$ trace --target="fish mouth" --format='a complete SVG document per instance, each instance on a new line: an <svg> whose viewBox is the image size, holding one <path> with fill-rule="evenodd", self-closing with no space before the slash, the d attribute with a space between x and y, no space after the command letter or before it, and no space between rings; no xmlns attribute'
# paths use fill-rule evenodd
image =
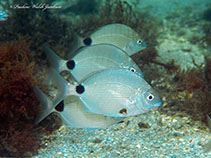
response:
<svg viewBox="0 0 211 158"><path fill-rule="evenodd" d="M149 46L145 43L143 43L140 45L144 48L147 48Z"/></svg>
<svg viewBox="0 0 211 158"><path fill-rule="evenodd" d="M159 107L161 107L159 106L163 103L161 101L157 102L158 103L151 105L153 106L146 107L142 107L143 110L148 111L151 109L155 109Z"/></svg>
<svg viewBox="0 0 211 158"><path fill-rule="evenodd" d="M154 105L155 108L160 106L162 103L162 101L160 101L155 104Z"/></svg>
<svg viewBox="0 0 211 158"><path fill-rule="evenodd" d="M144 74L140 73L141 72L136 72L140 77L144 78Z"/></svg>

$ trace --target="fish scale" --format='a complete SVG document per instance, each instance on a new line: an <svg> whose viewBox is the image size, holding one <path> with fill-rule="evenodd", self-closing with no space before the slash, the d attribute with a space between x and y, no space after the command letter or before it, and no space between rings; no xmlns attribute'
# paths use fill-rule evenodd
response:
<svg viewBox="0 0 211 158"><path fill-rule="evenodd" d="M70 72L74 79L78 82L79 82L84 78L91 73L104 69L117 68L122 68L129 69L134 68L134 69L139 75L143 77L143 73L142 72L138 66L124 51L115 46L108 44L97 44L99 45L95 45L83 48L79 50L73 54L72 55L69 60L64 60L59 57L52 51L48 48L46 46L46 53L48 61L52 67L53 67L59 72L66 70ZM67 62L71 60L75 63L75 67L73 69L69 69L66 64Z"/></svg>
<svg viewBox="0 0 211 158"><path fill-rule="evenodd" d="M54 112L58 113L64 123L67 127L74 128L98 129L105 128L121 121L122 121L122 118L105 117L104 115L92 114L89 113L85 111L83 105L78 97L74 96L70 96L65 98L64 101L62 101L54 108L52 108L53 104L53 101L48 98L38 87L34 87L34 89L35 93L40 100L44 106L41 112L37 117L35 121L35 124L37 124L45 118L46 116L52 112ZM62 106L62 110L58 111L57 106ZM48 110L52 109L51 110L51 111Z"/></svg>
<svg viewBox="0 0 211 158"><path fill-rule="evenodd" d="M130 88L132 87L126 86L118 85L118 83L111 83L113 84L106 83L106 87L108 88L108 91L105 91L105 89L98 87L94 87L90 88L86 87L84 88L89 90L86 91L85 97L83 94L81 97L84 101L88 108L87 111L91 112L92 113L103 113L107 115L115 115L123 108L125 108L121 106L120 108L114 108L116 104L117 105L123 105L129 109L128 107L132 102L130 99L133 94L135 93L135 89ZM95 111L93 111L93 107L92 107L87 106L91 104L93 103L98 103L98 105L95 109ZM137 112L139 110L138 107L135 107L132 110L136 109ZM87 95L90 94L92 95ZM112 114L111 112L112 109ZM106 104L106 108L105 106Z"/></svg>
<svg viewBox="0 0 211 158"><path fill-rule="evenodd" d="M117 123L118 119L109 118L112 117L121 117L134 116L149 111L150 109L159 107L162 103L158 95L146 81L141 77L135 73L125 69L107 69L96 72L88 76L81 81L80 85L76 86L69 83L55 70L51 68L51 73L48 75L50 76L48 82L55 81L58 91L56 95L55 99L51 104L48 100L47 97L43 95L42 91L36 89L36 93L38 97L43 103L45 107L39 114L36 119L36 123L38 123L51 113L54 112L58 104L59 104L69 96L74 96L79 98L80 103L73 102L73 108L70 104L68 107L64 107L64 111L60 112L63 121L73 127L80 128L88 128L90 125L90 128L103 128L108 126L116 122ZM84 125L81 121L77 127L76 123L77 118L76 113L84 121ZM77 91L77 87L83 88L79 91ZM85 121L87 117L87 126L85 126L86 122ZM108 117L105 121L104 116ZM79 109L75 108L78 106Z"/></svg>
<svg viewBox="0 0 211 158"><path fill-rule="evenodd" d="M108 41L107 40L114 45L125 50L125 47L125 46L129 44L130 39L135 40L139 39L141 37L138 34L129 27L125 26L127 25L117 24L109 24L111 25L107 25L107 27L103 27L98 29L98 30L91 34L91 36L90 36L93 41L93 45L94 44L104 43ZM123 45L124 47L122 47Z"/></svg>
<svg viewBox="0 0 211 158"><path fill-rule="evenodd" d="M81 95L86 105L92 105L94 102L99 104L95 108L95 112L93 107L89 107L88 110L89 111L93 113L99 113L103 114L107 113L107 115L113 115L117 114L123 107L122 106L123 104L126 109L127 107L132 102L129 102L129 98L134 95L139 87L141 87L142 83L143 80L138 79L138 78L132 82L131 82L130 78L132 79L137 77L138 76L133 73L129 73L128 75L130 76L125 76L125 73L121 71L111 70L106 72L106 78L104 78L100 75L93 75L95 76L84 81L85 93ZM120 107L114 106L116 105L120 105ZM134 110L133 108L133 111L138 111L138 109ZM96 82L94 85L91 83ZM104 76L102 72L100 73ZM125 78L129 78L129 80L127 79ZM136 108L138 107L133 107Z"/></svg>
<svg viewBox="0 0 211 158"><path fill-rule="evenodd" d="M159 97L156 92L154 92L149 84L141 77L135 73L125 69L107 69L96 72L87 76L84 80L80 82L80 85L76 86L69 83L62 78L56 71L52 69L52 79L54 79L59 89L59 93L54 103L56 105L62 100L68 96L73 95L78 96L84 105L86 111L92 113L99 114L103 114L104 116L121 117L132 116L140 114L148 111L153 108L160 106L162 102L161 102ZM124 109L127 112L123 114L119 112ZM149 100L147 96L152 95L153 98ZM76 89L81 88L79 91ZM136 100L130 100L134 98Z"/></svg>
<svg viewBox="0 0 211 158"><path fill-rule="evenodd" d="M78 97L70 96L72 97L67 97L64 101L64 110L59 114L62 115L63 120L68 127L81 128L89 128L87 129L94 128L104 128L116 123L120 122L123 119L119 118L105 117L106 116L95 114L91 114L83 110L83 105Z"/></svg>
<svg viewBox="0 0 211 158"><path fill-rule="evenodd" d="M146 48L147 46L142 40L141 36L131 28L123 24L120 24L117 23L113 24L109 24L101 27L97 29L87 37L83 38L79 36L72 30L72 34L73 34L75 40L74 40L71 48L69 52L68 51L65 58L68 59L72 54L74 52L78 49L84 46L89 46L99 44L111 44L121 49L127 53L130 56Z"/></svg>
<svg viewBox="0 0 211 158"><path fill-rule="evenodd" d="M131 52L129 47L130 47L133 43L135 48L135 44L138 39L141 39L140 35L139 35L133 30L129 27L125 25L121 24L109 24L111 25L104 26L98 29L93 33L89 36L92 40L92 45L98 44L101 43L107 43L112 44L120 48L128 53L129 56L133 55L134 52L133 51Z"/></svg>

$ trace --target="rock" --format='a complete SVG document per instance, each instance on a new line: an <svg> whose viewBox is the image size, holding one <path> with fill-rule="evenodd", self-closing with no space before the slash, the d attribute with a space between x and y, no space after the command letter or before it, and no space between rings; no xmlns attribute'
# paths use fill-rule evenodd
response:
<svg viewBox="0 0 211 158"><path fill-rule="evenodd" d="M185 70L186 71L191 69L197 66L202 67L204 66L205 61L204 56L201 52L201 48L200 48L196 45L191 44L189 41L181 40L183 41L177 39L176 37L172 36L168 36L168 39L163 40L159 46L157 48L159 56L156 59L161 62L164 63L168 63L174 60L175 65L180 66L181 70Z"/></svg>

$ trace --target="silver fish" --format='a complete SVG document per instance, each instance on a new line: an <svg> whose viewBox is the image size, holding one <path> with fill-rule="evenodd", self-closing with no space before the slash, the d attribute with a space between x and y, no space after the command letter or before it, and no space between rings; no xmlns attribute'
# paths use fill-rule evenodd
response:
<svg viewBox="0 0 211 158"><path fill-rule="evenodd" d="M89 37L83 38L79 37L72 29L73 36L74 34L75 41L73 42L72 49L67 53L66 58L68 59L70 56L72 52L83 46L88 46L103 43L111 44L114 45L123 50L130 56L146 48L147 46L143 41L139 34L136 32L131 28L130 27L123 24L122 24L114 23L116 24L112 24L106 25L97 29L97 30L90 34Z"/></svg>
<svg viewBox="0 0 211 158"><path fill-rule="evenodd" d="M114 68L124 68L132 71L137 73L141 76L144 77L143 73L142 72L138 66L124 51L113 45L107 44L98 44L89 47L85 47L80 49L72 55L74 55L69 59L71 60L64 60L59 57L51 50L47 47L45 47L47 58L51 66L59 72L66 70L70 72L75 80L78 82L91 73L100 70Z"/></svg>
<svg viewBox="0 0 211 158"><path fill-rule="evenodd" d="M67 127L74 128L96 129L99 129L106 128L114 124L118 123L122 121L122 118L105 117L105 116L97 114L91 114L85 111L81 102L79 98L75 96L71 96L67 97L62 101L54 108L52 108L53 105L53 101L48 98L38 87L34 87L35 92L37 96L41 102L42 106L42 110L40 114L37 117L35 124L38 124L43 118L41 119L42 116L46 116L46 113L50 114L49 113L49 109L51 109L51 112L54 112L58 113L61 118L63 122Z"/></svg>
<svg viewBox="0 0 211 158"><path fill-rule="evenodd" d="M86 111L90 113L101 114L105 116L116 117L124 117L138 115L146 112L153 108L159 107L162 103L158 95L146 81L141 77L135 73L125 69L110 69L99 71L91 75L85 79L78 85L76 86L69 83L60 76L58 72L53 69L51 71L50 79L55 80L59 92L55 100L53 108L60 102L65 98L72 95L78 96L83 104ZM41 120L47 116L48 112L46 112L46 115L41 116ZM49 109L49 114L52 110Z"/></svg>

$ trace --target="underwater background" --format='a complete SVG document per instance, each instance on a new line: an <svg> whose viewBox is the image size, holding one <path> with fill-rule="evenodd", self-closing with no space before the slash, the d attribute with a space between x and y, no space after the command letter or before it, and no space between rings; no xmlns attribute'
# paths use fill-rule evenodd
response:
<svg viewBox="0 0 211 158"><path fill-rule="evenodd" d="M211 114L211 2L207 0L112 0L20 0L13 1L8 0L0 0L0 10L4 11L0 16L0 121L0 157L30 157L37 158L41 157L70 158L85 157L89 158L96 157L152 157L179 158L186 157L207 158L211 157L211 147L206 145L211 139L210 130L207 123L207 114ZM132 56L133 60L140 66L146 79L159 94L163 103L162 106L147 113L132 117L125 118L123 123L114 125L109 128L98 130L75 129L64 126L58 115L53 113L39 124L34 126L34 121L37 113L39 102L33 92L33 85L40 85L47 73L47 62L42 45L47 45L55 51L62 58L71 48L71 43L74 39L71 29L75 30L80 36L85 37L97 28L112 23L121 23L129 26L142 36L148 47ZM49 87L43 87L43 91L49 92ZM67 78L67 73L62 75Z"/></svg>

